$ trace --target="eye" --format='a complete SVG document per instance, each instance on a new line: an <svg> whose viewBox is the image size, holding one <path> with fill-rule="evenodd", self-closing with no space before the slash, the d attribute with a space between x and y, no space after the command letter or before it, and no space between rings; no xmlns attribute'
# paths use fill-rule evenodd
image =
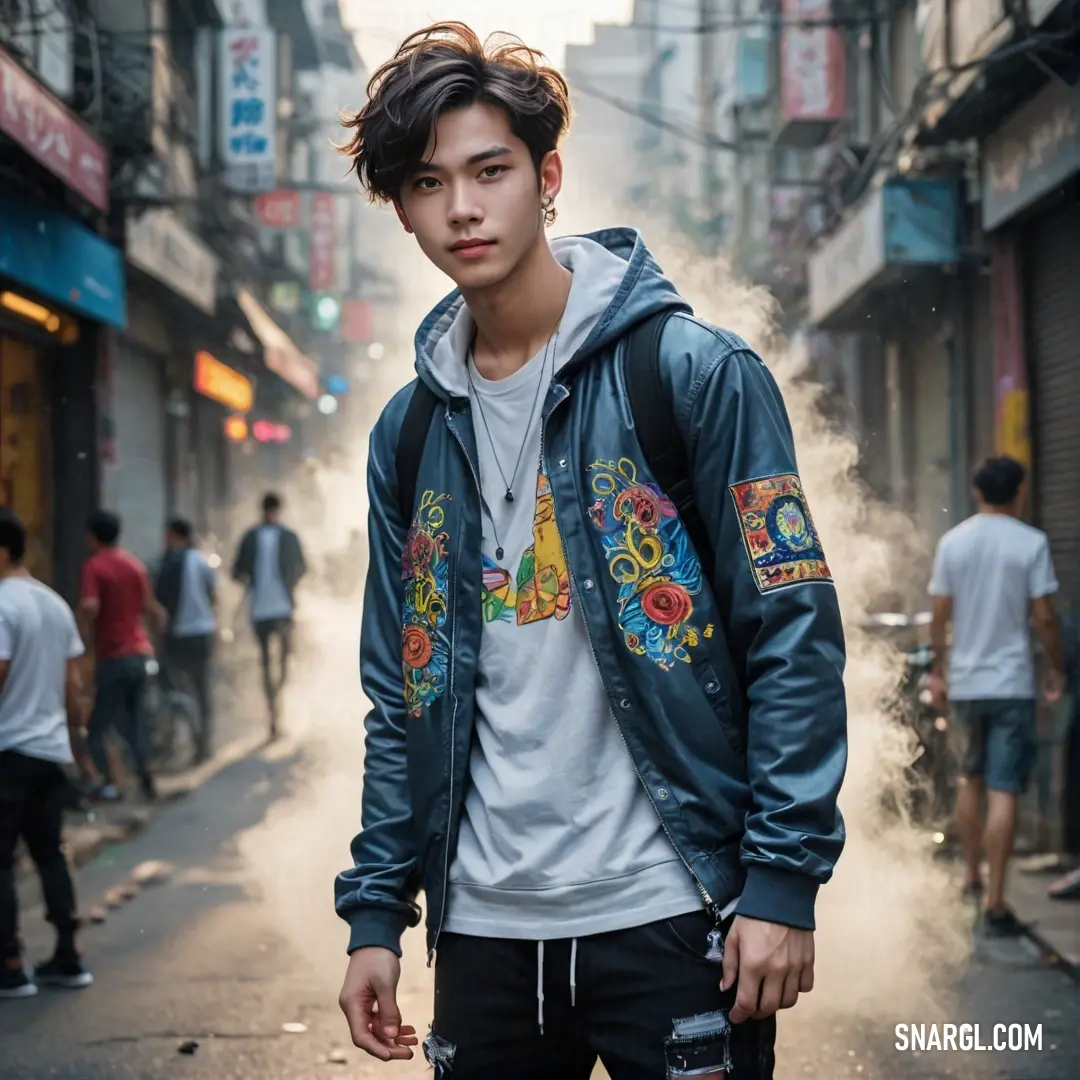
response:
<svg viewBox="0 0 1080 1080"><path fill-rule="evenodd" d="M482 174L485 178L494 178L506 171L507 171L508 167L504 165L490 165L485 167Z"/></svg>
<svg viewBox="0 0 1080 1080"><path fill-rule="evenodd" d="M418 178L414 183L414 188L418 190L434 190L438 186L439 182L434 176L427 176Z"/></svg>

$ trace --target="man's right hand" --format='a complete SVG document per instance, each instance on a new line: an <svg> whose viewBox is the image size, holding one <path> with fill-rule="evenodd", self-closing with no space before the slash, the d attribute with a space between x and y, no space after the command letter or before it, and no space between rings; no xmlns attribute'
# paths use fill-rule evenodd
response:
<svg viewBox="0 0 1080 1080"><path fill-rule="evenodd" d="M348 1021L354 1045L382 1061L409 1060L414 1057L412 1048L418 1044L415 1028L402 1025L396 997L401 971L399 957L389 949L378 947L365 947L351 953L339 1003Z"/></svg>

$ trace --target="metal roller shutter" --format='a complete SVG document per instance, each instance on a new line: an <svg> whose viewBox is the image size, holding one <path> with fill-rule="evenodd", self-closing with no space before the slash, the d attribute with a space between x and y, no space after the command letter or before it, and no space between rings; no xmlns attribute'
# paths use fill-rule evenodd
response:
<svg viewBox="0 0 1080 1080"><path fill-rule="evenodd" d="M125 338L118 341L114 379L113 402L118 441L119 461L109 478L110 504L120 514L123 525L121 544L148 564L160 556L163 546L163 532L167 511L166 470L166 418L163 391L163 374L160 361Z"/></svg>
<svg viewBox="0 0 1080 1080"><path fill-rule="evenodd" d="M970 281L972 352L970 383L971 391L968 474L972 474L977 463L995 454L995 386L993 320L990 282L989 275L977 275Z"/></svg>
<svg viewBox="0 0 1080 1080"><path fill-rule="evenodd" d="M1048 534L1059 581L1063 606L1080 611L1080 425L1076 420L1080 399L1080 205L1033 223L1029 238L1027 270L1030 292L1029 339L1033 345L1032 368L1034 419L1035 494L1038 523Z"/></svg>

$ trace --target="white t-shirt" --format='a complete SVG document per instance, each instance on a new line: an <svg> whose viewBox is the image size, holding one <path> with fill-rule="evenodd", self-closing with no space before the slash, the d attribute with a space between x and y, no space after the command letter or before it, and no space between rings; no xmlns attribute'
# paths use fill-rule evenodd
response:
<svg viewBox="0 0 1080 1080"><path fill-rule="evenodd" d="M949 650L949 697L956 701L1036 698L1030 629L1031 600L1056 593L1058 586L1045 533L1005 514L978 514L946 533L939 542L929 591L932 596L947 596L953 599L952 640Z"/></svg>
<svg viewBox="0 0 1080 1080"><path fill-rule="evenodd" d="M67 765L73 760L67 723L65 692L67 660L82 656L84 648L72 611L62 598L45 585L28 576L0 580L0 660L10 661L7 678L0 695L0 751L14 751L30 757Z"/></svg>
<svg viewBox="0 0 1080 1080"><path fill-rule="evenodd" d="M278 525L266 524L258 528L256 553L251 594L251 617L254 622L291 618L293 613L292 603L281 575L279 554L281 530Z"/></svg>
<svg viewBox="0 0 1080 1080"><path fill-rule="evenodd" d="M180 595L176 616L171 629L172 636L180 638L212 635L216 629L216 617L211 600L215 590L216 576L203 555L192 547L186 551L182 570Z"/></svg>

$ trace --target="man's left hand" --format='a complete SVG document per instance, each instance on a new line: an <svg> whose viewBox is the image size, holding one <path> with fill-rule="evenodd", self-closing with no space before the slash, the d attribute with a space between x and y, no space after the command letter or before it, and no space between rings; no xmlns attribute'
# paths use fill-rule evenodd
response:
<svg viewBox="0 0 1080 1080"><path fill-rule="evenodd" d="M723 978L720 989L725 990L737 984L736 1002L729 1015L733 1024L749 1019L766 1019L779 1009L794 1007L800 993L811 992L814 982L814 932L737 915L724 943Z"/></svg>

